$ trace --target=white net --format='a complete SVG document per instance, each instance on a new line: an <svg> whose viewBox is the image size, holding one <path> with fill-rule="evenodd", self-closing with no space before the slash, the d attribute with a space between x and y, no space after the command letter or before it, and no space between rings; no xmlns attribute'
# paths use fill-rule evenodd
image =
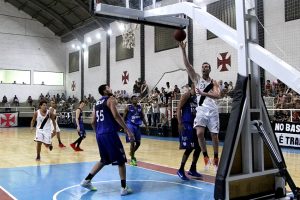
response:
<svg viewBox="0 0 300 200"><path fill-rule="evenodd" d="M123 39L123 43L122 44L124 48L126 48L130 49L135 47L135 32L138 28L138 25L136 24L126 24L125 27L125 29L122 35Z"/></svg>

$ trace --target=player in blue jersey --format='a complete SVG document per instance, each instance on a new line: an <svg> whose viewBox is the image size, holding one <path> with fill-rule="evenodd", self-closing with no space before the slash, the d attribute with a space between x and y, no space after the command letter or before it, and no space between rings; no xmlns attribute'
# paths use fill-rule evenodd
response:
<svg viewBox="0 0 300 200"><path fill-rule="evenodd" d="M138 100L137 96L133 95L131 99L132 104L128 105L125 109L123 117L125 122L127 126L131 131L134 135L135 139L135 141L130 141L128 137L127 135L126 138L126 142L128 143L130 142L130 152L131 160L130 164L134 166L137 166L137 161L135 157L135 153L139 147L141 143L141 139L140 126L142 122L146 125L146 129L148 132L148 127L141 105L138 105Z"/></svg>
<svg viewBox="0 0 300 200"><path fill-rule="evenodd" d="M96 132L96 137L100 154L101 160L96 163L86 178L81 182L81 186L94 191L98 189L92 185L91 180L104 166L110 164L114 165L118 165L119 169L119 173L121 181L121 195L127 195L133 191L126 185L126 169L125 164L127 161L124 149L120 139L118 133L120 126L122 127L127 135L132 142L134 140L134 136L130 130L126 125L122 118L118 112L116 107L117 103L115 98L112 95L112 90L106 85L102 85L97 89L102 97L97 102L92 115L92 121L91 123L93 128Z"/></svg>
<svg viewBox="0 0 300 200"><path fill-rule="evenodd" d="M75 119L76 127L79 137L76 141L70 144L70 145L74 150L75 151L82 151L84 150L80 148L80 145L82 141L86 136L86 133L84 128L83 119L83 114L82 109L84 108L85 104L85 102L81 100L79 103L79 107L76 110Z"/></svg>
<svg viewBox="0 0 300 200"><path fill-rule="evenodd" d="M195 87L193 83L190 89L184 94L182 96L179 102L177 109L178 128L180 134L179 138L180 144L180 149L186 149L182 157L181 165L179 170L177 171L177 175L183 180L189 180L185 173L184 168L187 160L192 151L194 150L192 162L188 175L199 178L203 176L197 172L196 167L197 162L200 155L201 150L199 145L197 136L196 131L193 127L194 120L196 115L197 97L195 91Z"/></svg>

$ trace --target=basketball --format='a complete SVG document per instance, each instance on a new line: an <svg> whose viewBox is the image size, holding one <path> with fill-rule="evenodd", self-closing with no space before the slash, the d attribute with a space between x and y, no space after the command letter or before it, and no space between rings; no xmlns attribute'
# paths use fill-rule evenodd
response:
<svg viewBox="0 0 300 200"><path fill-rule="evenodd" d="M176 29L174 33L174 36L175 40L179 41L179 42L183 41L186 37L186 32L182 29Z"/></svg>

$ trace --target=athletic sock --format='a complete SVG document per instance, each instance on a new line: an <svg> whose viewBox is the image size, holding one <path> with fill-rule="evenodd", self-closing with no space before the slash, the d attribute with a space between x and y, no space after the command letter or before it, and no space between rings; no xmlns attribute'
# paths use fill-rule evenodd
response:
<svg viewBox="0 0 300 200"><path fill-rule="evenodd" d="M121 180L121 186L122 188L126 188L126 180Z"/></svg>
<svg viewBox="0 0 300 200"><path fill-rule="evenodd" d="M192 163L190 169L190 171L196 171L196 163Z"/></svg>
<svg viewBox="0 0 300 200"><path fill-rule="evenodd" d="M180 168L179 170L182 171L184 171L185 163L181 163Z"/></svg>
<svg viewBox="0 0 300 200"><path fill-rule="evenodd" d="M85 180L91 180L94 176L94 174L93 176L90 172L87 177L86 176Z"/></svg>

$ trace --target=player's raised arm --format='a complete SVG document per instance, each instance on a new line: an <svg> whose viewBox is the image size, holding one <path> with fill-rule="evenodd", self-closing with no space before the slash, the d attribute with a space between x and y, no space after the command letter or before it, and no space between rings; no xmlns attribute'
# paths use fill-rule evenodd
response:
<svg viewBox="0 0 300 200"><path fill-rule="evenodd" d="M186 67L187 72L191 80L195 83L197 82L200 77L201 76L197 73L195 71L193 67L188 60L186 50L186 42L180 42L179 44L182 50L183 57L184 63Z"/></svg>

